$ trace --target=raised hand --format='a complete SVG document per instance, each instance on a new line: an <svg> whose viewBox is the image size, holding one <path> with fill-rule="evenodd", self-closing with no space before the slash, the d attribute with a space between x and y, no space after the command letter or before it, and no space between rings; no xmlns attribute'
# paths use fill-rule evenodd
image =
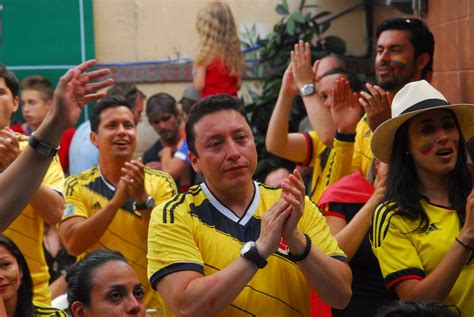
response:
<svg viewBox="0 0 474 317"><path fill-rule="evenodd" d="M299 221L303 215L304 211L305 203L305 187L304 182L299 172L295 169L292 174L289 175L287 179L283 181L281 185L282 189L282 199L288 203L291 207L291 213L283 229L283 236L287 241L291 241L291 236L293 235Z"/></svg>
<svg viewBox="0 0 474 317"><path fill-rule="evenodd" d="M369 93L361 91L359 101L362 106L367 114L368 122L370 128L373 132L380 124L391 118L391 97L390 93L385 91L377 85L372 85L366 82L366 86L369 91Z"/></svg>
<svg viewBox="0 0 474 317"><path fill-rule="evenodd" d="M358 95L357 93L353 93L348 80L344 78L339 78L337 81L335 86L330 90L330 105L331 115L338 132L344 134L354 134L362 113L362 109L357 101Z"/></svg>
<svg viewBox="0 0 474 317"><path fill-rule="evenodd" d="M292 207L285 200L281 199L268 210L264 214L261 223L260 235L256 242L257 248L260 255L266 259L269 256L277 250L282 236L283 227L285 223L290 215Z"/></svg>
<svg viewBox="0 0 474 317"><path fill-rule="evenodd" d="M92 71L88 73L85 72L96 64L96 60L89 60L71 69L64 75L60 79L54 93L53 104L52 110L54 115L61 118L61 123L65 125L65 128L72 127L79 117L83 106L88 103L99 99L105 96L105 92L96 92L99 90L109 86L113 83L113 79L98 80L101 78L110 74L110 69L103 69Z"/></svg>
<svg viewBox="0 0 474 317"><path fill-rule="evenodd" d="M305 84L314 84L314 80L315 76L311 63L311 54L310 47L309 43L305 43L301 40L296 44L294 46L294 50L291 51L291 58L294 80L300 90Z"/></svg>
<svg viewBox="0 0 474 317"><path fill-rule="evenodd" d="M288 95L293 97L299 94L299 89L294 79L293 71L293 67L292 63L290 63L287 68L283 76L282 80L281 93Z"/></svg>
<svg viewBox="0 0 474 317"><path fill-rule="evenodd" d="M459 236L460 241L461 241L472 249L474 249L474 190L471 190L471 192L467 199L466 204L466 210L465 221L463 227Z"/></svg>
<svg viewBox="0 0 474 317"><path fill-rule="evenodd" d="M133 160L125 163L121 170L122 174L121 180L127 184L127 189L130 196L139 202L145 201L148 196L145 190L144 181L145 177L144 172L144 166L140 157L138 160Z"/></svg>
<svg viewBox="0 0 474 317"><path fill-rule="evenodd" d="M2 172L17 158L20 153L19 144L19 139L11 129L7 127L1 130L0 131L0 172Z"/></svg>

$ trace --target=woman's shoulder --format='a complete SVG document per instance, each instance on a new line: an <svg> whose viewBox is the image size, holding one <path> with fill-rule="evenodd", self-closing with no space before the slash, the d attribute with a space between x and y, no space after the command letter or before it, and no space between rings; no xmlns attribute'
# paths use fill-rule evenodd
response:
<svg viewBox="0 0 474 317"><path fill-rule="evenodd" d="M52 316L63 317L67 317L68 315L65 311L49 306L35 302L34 303L34 312L33 316Z"/></svg>

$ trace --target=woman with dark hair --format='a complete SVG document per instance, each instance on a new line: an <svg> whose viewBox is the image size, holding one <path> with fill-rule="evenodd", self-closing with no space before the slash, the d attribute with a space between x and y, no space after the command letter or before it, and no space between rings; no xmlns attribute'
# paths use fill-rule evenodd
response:
<svg viewBox="0 0 474 317"><path fill-rule="evenodd" d="M89 254L82 260L76 263L68 269L66 276L66 280L68 284L67 295L69 305L69 309L73 316L77 317L100 316L145 316L145 308L143 303L144 289L135 272L120 252L104 249L99 249Z"/></svg>
<svg viewBox="0 0 474 317"><path fill-rule="evenodd" d="M377 128L372 139L372 151L379 160L389 163L387 190L382 204L378 207L373 218L371 236L372 248L379 262L387 288L395 291L401 300L433 300L456 305L465 316L474 316L474 195L466 160L465 139L474 136L474 105L449 105L444 96L424 80L408 84L397 93L392 103L392 118Z"/></svg>
<svg viewBox="0 0 474 317"><path fill-rule="evenodd" d="M41 305L35 305L33 302L33 289L31 276L24 257L18 248L9 238L0 233L0 315L10 317L52 316L67 316L67 314L59 310Z"/></svg>

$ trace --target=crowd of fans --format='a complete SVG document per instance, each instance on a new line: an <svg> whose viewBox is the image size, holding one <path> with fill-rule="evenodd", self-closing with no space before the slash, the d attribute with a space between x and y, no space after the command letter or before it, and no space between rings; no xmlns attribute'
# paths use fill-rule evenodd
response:
<svg viewBox="0 0 474 317"><path fill-rule="evenodd" d="M344 57L331 54L313 63L309 44L301 41L293 46L265 139L268 151L297 164L293 171L282 165L270 173L263 183L253 180L257 157L252 128L237 96L244 66L236 24L227 4L212 1L199 12L197 26L200 44L194 64L193 83L187 86L179 103L170 95L161 91L147 98L136 86L126 83L114 84L107 69L89 71L96 61L88 61L69 70L55 88L42 76L27 77L20 84L8 68L0 65L0 225L0 316L27 316L183 316L271 316L474 316L474 195L472 191L472 138L474 134L474 104L451 104L430 82L433 74L434 37L424 22L418 19L394 18L383 21L376 31L375 84L361 82L356 74L349 73ZM143 109L158 138L140 158L133 159ZM301 125L301 132L290 132L288 123L294 98L302 98L308 116ZM73 129L85 104L98 101L88 121ZM25 121L9 127L11 116L20 106ZM313 176L306 182L301 175L310 166Z"/></svg>

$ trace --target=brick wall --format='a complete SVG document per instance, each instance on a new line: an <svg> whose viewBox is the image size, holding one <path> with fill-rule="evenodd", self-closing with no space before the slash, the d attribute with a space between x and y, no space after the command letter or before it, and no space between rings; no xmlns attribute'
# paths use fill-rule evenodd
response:
<svg viewBox="0 0 474 317"><path fill-rule="evenodd" d="M466 102L474 104L474 0L428 0L428 10L427 15L422 19L427 23L434 35L435 39L434 72L432 83L439 90L453 103ZM375 33L376 26L383 20L389 17L402 16L402 13L385 5L385 0L377 0L373 2L373 33Z"/></svg>

